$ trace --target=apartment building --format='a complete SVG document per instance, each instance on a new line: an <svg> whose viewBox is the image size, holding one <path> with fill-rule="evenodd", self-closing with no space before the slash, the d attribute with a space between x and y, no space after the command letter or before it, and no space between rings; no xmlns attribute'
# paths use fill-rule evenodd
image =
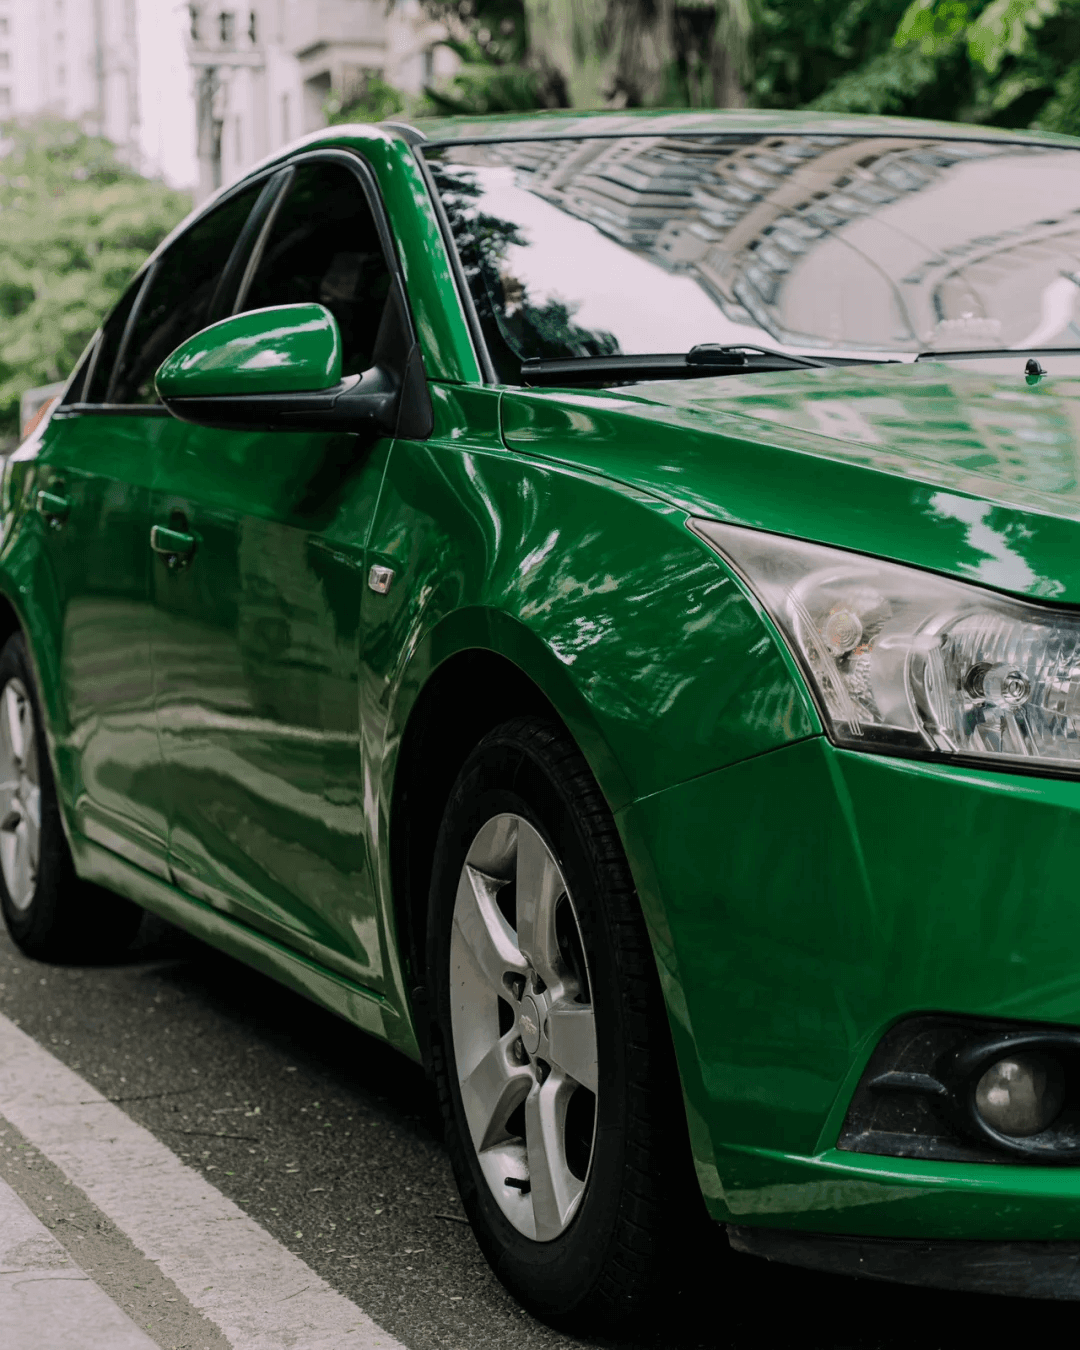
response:
<svg viewBox="0 0 1080 1350"><path fill-rule="evenodd" d="M408 94L418 94L424 85L452 73L457 61L451 52L436 45L446 31L428 18L419 0L307 0L195 0L189 5L188 52L193 74L199 168L198 195L202 197L278 146L325 123L324 106L333 93L347 100L376 76Z"/></svg>
<svg viewBox="0 0 1080 1350"><path fill-rule="evenodd" d="M131 158L138 159L138 47L137 0L0 0L0 116L30 116L48 113L81 121L88 131L107 136Z"/></svg>

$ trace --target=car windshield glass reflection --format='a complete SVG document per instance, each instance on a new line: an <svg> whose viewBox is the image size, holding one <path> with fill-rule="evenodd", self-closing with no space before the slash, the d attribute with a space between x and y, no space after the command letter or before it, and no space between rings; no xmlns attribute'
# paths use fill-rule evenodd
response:
<svg viewBox="0 0 1080 1350"><path fill-rule="evenodd" d="M508 376L523 359L686 351L696 344L746 342L804 352L893 356L931 351L1080 346L1080 155L1070 149L1020 143L936 140L932 138L773 135L525 141L429 148L426 152L495 358Z"/></svg>

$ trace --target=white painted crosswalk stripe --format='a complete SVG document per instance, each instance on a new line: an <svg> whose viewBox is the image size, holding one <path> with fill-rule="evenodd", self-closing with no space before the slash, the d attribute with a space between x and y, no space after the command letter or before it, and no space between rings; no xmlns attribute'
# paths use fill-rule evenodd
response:
<svg viewBox="0 0 1080 1350"><path fill-rule="evenodd" d="M0 1180L0 1345L6 1350L61 1350L61 1346L81 1350L158 1350L152 1340L79 1268L60 1244L5 1183Z"/></svg>
<svg viewBox="0 0 1080 1350"><path fill-rule="evenodd" d="M404 1350L398 1342L270 1235L152 1135L4 1017L0 1016L0 1113L75 1184L172 1281L195 1308L218 1327L235 1350Z"/></svg>

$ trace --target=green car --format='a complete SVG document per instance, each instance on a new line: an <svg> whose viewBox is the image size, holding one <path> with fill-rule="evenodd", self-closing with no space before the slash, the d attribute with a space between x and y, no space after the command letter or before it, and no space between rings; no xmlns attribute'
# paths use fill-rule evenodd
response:
<svg viewBox="0 0 1080 1350"><path fill-rule="evenodd" d="M560 114L330 129L265 162L194 214L152 256L91 344L52 412L7 461L0 486L0 891L11 936L32 957L82 959L127 943L145 907L257 967L429 1068L465 1210L498 1277L540 1316L615 1328L655 1301L706 1211L739 1250L810 1267L954 1287L1076 1299L1080 1201L1080 144L1066 138L896 120L764 112Z"/></svg>

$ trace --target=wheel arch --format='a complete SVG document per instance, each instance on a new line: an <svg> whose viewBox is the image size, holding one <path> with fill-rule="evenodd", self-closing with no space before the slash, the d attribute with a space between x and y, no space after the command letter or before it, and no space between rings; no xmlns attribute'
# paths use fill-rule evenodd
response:
<svg viewBox="0 0 1080 1350"><path fill-rule="evenodd" d="M397 942L417 1032L423 1046L426 990L425 951L428 899L436 839L449 793L465 759L487 732L512 717L527 713L550 718L565 727L585 755L613 811L630 799L629 787L586 699L565 666L538 636L504 612L458 610L435 629L412 657L408 671L425 670L426 678L403 678L387 738L388 748L394 745L389 817L389 889Z"/></svg>
<svg viewBox="0 0 1080 1350"><path fill-rule="evenodd" d="M26 629L21 617L15 606L6 594L0 589L0 649L15 632L22 632L26 637Z"/></svg>

